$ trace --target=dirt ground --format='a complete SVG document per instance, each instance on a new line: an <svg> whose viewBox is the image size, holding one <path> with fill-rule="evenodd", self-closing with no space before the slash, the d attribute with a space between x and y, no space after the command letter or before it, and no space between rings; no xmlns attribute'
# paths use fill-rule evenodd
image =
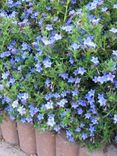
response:
<svg viewBox="0 0 117 156"><path fill-rule="evenodd" d="M0 142L0 156L30 156L28 155L27 155L22 151L20 150L19 146L13 146L5 142L3 142L5 141L1 139ZM117 148L116 148L112 145L108 147L108 151L104 151L106 152L108 152L103 155L104 156L117 156ZM97 155L90 155L93 156L97 156L98 155L99 156L99 154L95 154ZM37 155L29 155L31 156L35 156ZM100 156L102 156L101 154Z"/></svg>
<svg viewBox="0 0 117 156"><path fill-rule="evenodd" d="M26 154L19 149L19 147L15 146L11 146L11 145L3 141L0 141L0 156L28 156Z"/></svg>

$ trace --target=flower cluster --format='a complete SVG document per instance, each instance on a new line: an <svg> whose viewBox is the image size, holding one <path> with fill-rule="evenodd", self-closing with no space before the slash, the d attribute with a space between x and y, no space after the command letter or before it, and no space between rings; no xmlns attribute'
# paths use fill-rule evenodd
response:
<svg viewBox="0 0 117 156"><path fill-rule="evenodd" d="M117 5L116 0L109 1L97 0L90 1L88 0L79 1L73 0L60 0L56 1L52 0L49 1L45 0L41 1L33 0L8 0L6 1L1 1L0 8L0 62L0 92L1 108L9 115L11 119L20 121L24 123L32 123L35 127L39 127L43 130L51 130L59 133L64 130L69 141L74 142L80 142L87 145L91 148L99 148L101 141L103 145L117 140L117 21L116 17L117 13Z"/></svg>

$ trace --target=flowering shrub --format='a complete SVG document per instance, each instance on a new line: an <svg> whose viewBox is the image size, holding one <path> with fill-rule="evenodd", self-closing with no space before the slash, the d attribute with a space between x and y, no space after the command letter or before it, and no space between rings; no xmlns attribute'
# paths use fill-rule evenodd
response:
<svg viewBox="0 0 117 156"><path fill-rule="evenodd" d="M21 0L17 1L13 0L9 0L5 2L3 0L0 5L0 72L0 90L1 108L13 119L15 119L24 123L33 123L35 127L39 127L43 130L52 130L59 133L61 130L65 130L68 140L72 142L80 142L87 145L90 149L97 148L113 141L117 143L117 21L116 17L117 13L117 5L116 0L94 0L89 2L88 0L81 1L69 0L64 1L60 0L56 1L52 0L48 1L26 0Z"/></svg>

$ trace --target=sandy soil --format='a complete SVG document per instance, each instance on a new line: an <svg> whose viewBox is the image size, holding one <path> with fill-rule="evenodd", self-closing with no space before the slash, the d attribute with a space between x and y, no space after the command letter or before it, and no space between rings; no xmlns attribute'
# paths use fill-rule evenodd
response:
<svg viewBox="0 0 117 156"><path fill-rule="evenodd" d="M0 141L0 156L27 156L25 153L20 150L18 146L12 146L7 143L3 141Z"/></svg>

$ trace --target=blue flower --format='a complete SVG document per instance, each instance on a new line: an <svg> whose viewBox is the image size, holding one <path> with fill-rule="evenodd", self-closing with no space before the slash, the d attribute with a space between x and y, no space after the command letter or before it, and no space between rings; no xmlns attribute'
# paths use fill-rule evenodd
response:
<svg viewBox="0 0 117 156"><path fill-rule="evenodd" d="M94 107L92 108L96 107L94 105L95 102L94 97L90 97L88 100L89 103L91 108Z"/></svg>
<svg viewBox="0 0 117 156"><path fill-rule="evenodd" d="M69 95L70 91L66 90L62 92L61 95L62 97L66 97L68 93Z"/></svg>
<svg viewBox="0 0 117 156"><path fill-rule="evenodd" d="M68 79L68 83L74 83L74 79L75 80L71 75Z"/></svg>
<svg viewBox="0 0 117 156"><path fill-rule="evenodd" d="M46 30L51 31L49 30L53 30L53 26L51 24L47 24L46 26Z"/></svg>
<svg viewBox="0 0 117 156"><path fill-rule="evenodd" d="M77 127L79 128L75 128L77 129L74 131L79 132L81 131L81 128Z"/></svg>
<svg viewBox="0 0 117 156"><path fill-rule="evenodd" d="M97 25L99 23L100 19L101 18L96 18L98 19L95 18L93 19L91 20L93 21L91 21L93 25Z"/></svg>
<svg viewBox="0 0 117 156"><path fill-rule="evenodd" d="M17 111L19 112L21 116L25 114L26 114L26 110L23 106L19 106L21 107L18 107Z"/></svg>
<svg viewBox="0 0 117 156"><path fill-rule="evenodd" d="M72 108L76 109L78 106L78 104L74 102L71 102L71 104Z"/></svg>
<svg viewBox="0 0 117 156"><path fill-rule="evenodd" d="M10 115L12 114L13 110L14 109L10 106L8 106L3 110L6 112Z"/></svg>
<svg viewBox="0 0 117 156"><path fill-rule="evenodd" d="M75 50L79 49L80 47L81 46L76 43L73 43L71 46L72 49Z"/></svg>
<svg viewBox="0 0 117 156"><path fill-rule="evenodd" d="M44 119L44 114L42 114L38 113L40 114L37 116L38 121L40 121Z"/></svg>
<svg viewBox="0 0 117 156"><path fill-rule="evenodd" d="M51 6L47 6L46 8L47 10L51 10L52 9Z"/></svg>
<svg viewBox="0 0 117 156"><path fill-rule="evenodd" d="M115 4L114 4L113 8L116 9L117 9L117 3Z"/></svg>
<svg viewBox="0 0 117 156"><path fill-rule="evenodd" d="M91 37L86 37L88 38L84 39L84 46L91 48L96 48L97 45L92 41Z"/></svg>
<svg viewBox="0 0 117 156"><path fill-rule="evenodd" d="M96 75L93 79L93 80L96 84L98 82L102 84L108 81L107 79L107 75L102 75L104 76L100 76L96 77Z"/></svg>
<svg viewBox="0 0 117 156"><path fill-rule="evenodd" d="M26 43L22 43L22 50L29 50L30 52L30 46Z"/></svg>
<svg viewBox="0 0 117 156"><path fill-rule="evenodd" d="M113 82L113 81L115 77L115 75L111 73L109 73L105 76L107 77L107 81L109 81Z"/></svg>
<svg viewBox="0 0 117 156"><path fill-rule="evenodd" d="M13 4L13 0L8 0L8 2L6 2L10 5Z"/></svg>
<svg viewBox="0 0 117 156"><path fill-rule="evenodd" d="M97 3L91 2L93 3L89 2L86 6L87 9L92 10L96 9L97 5Z"/></svg>
<svg viewBox="0 0 117 156"><path fill-rule="evenodd" d="M112 52L114 52L112 54L117 57L117 50L113 50Z"/></svg>
<svg viewBox="0 0 117 156"><path fill-rule="evenodd" d="M103 7L101 10L103 12L105 12L109 9L107 7Z"/></svg>
<svg viewBox="0 0 117 156"><path fill-rule="evenodd" d="M27 15L32 14L33 10L33 8L31 6L30 8L26 10L26 13L29 14Z"/></svg>
<svg viewBox="0 0 117 156"><path fill-rule="evenodd" d="M46 57L43 62L43 63L45 67L46 68L50 68L52 64L51 60L47 57Z"/></svg>
<svg viewBox="0 0 117 156"><path fill-rule="evenodd" d="M117 144L117 136L115 136L115 141Z"/></svg>
<svg viewBox="0 0 117 156"><path fill-rule="evenodd" d="M78 70L78 74L83 75L84 75L85 72L86 74L86 70L82 67L79 67Z"/></svg>
<svg viewBox="0 0 117 156"><path fill-rule="evenodd" d="M91 118L91 121L93 125L99 124L98 123L98 122L96 118Z"/></svg>
<svg viewBox="0 0 117 156"><path fill-rule="evenodd" d="M91 115L90 113L86 113L85 116L86 119L90 119Z"/></svg>
<svg viewBox="0 0 117 156"><path fill-rule="evenodd" d="M60 133L61 127L59 125L55 125L54 127L54 131L58 133L59 131Z"/></svg>
<svg viewBox="0 0 117 156"><path fill-rule="evenodd" d="M117 124L117 114L114 114L114 118L113 121L114 119L114 124Z"/></svg>
<svg viewBox="0 0 117 156"><path fill-rule="evenodd" d="M83 112L82 108L78 108L77 111L77 112L80 116Z"/></svg>
<svg viewBox="0 0 117 156"><path fill-rule="evenodd" d="M48 88L51 84L51 81L48 77L45 82L45 84Z"/></svg>
<svg viewBox="0 0 117 156"><path fill-rule="evenodd" d="M53 37L55 41L61 40L62 38L61 34L55 34L55 36Z"/></svg>
<svg viewBox="0 0 117 156"><path fill-rule="evenodd" d="M74 142L74 139L71 131L70 130L66 130L66 135L67 139L71 142Z"/></svg>
<svg viewBox="0 0 117 156"><path fill-rule="evenodd" d="M74 71L74 75L76 75L81 74L79 75L84 75L85 72L86 74L86 70L82 67L80 67Z"/></svg>
<svg viewBox="0 0 117 156"><path fill-rule="evenodd" d="M104 97L104 94L98 94L98 101L100 104L100 106L105 106L107 101Z"/></svg>
<svg viewBox="0 0 117 156"><path fill-rule="evenodd" d="M67 32L71 32L72 30L72 26L68 25L66 26L62 26L62 30L65 30Z"/></svg>
<svg viewBox="0 0 117 156"><path fill-rule="evenodd" d="M40 110L36 107L34 107L31 103L29 106L30 111L29 109L29 112L31 117L32 117Z"/></svg>
<svg viewBox="0 0 117 156"><path fill-rule="evenodd" d="M93 2L89 2L86 6L87 9L92 10L96 9L97 7L98 6L103 4L104 0L93 0Z"/></svg>
<svg viewBox="0 0 117 156"><path fill-rule="evenodd" d="M2 84L0 84L0 91L4 89L4 85Z"/></svg>
<svg viewBox="0 0 117 156"><path fill-rule="evenodd" d="M2 77L5 81L7 79L10 74L9 71L4 72L6 73L2 73Z"/></svg>
<svg viewBox="0 0 117 156"><path fill-rule="evenodd" d="M85 97L89 102L93 96L94 97L95 92L96 91L91 89L86 95Z"/></svg>
<svg viewBox="0 0 117 156"><path fill-rule="evenodd" d="M81 80L82 79L77 77L75 80L75 84L79 84Z"/></svg>
<svg viewBox="0 0 117 156"><path fill-rule="evenodd" d="M98 81L98 77L96 76L94 76L93 80L96 84Z"/></svg>
<svg viewBox="0 0 117 156"><path fill-rule="evenodd" d="M91 134L95 132L96 130L96 128L94 126L90 125L89 132L90 130Z"/></svg>
<svg viewBox="0 0 117 156"><path fill-rule="evenodd" d="M12 48L11 53L12 55L13 53L13 55L17 53L19 51L15 48Z"/></svg>
<svg viewBox="0 0 117 156"><path fill-rule="evenodd" d="M26 123L26 121L27 123L26 118L21 118L21 120L19 120L23 123Z"/></svg>
<svg viewBox="0 0 117 156"><path fill-rule="evenodd" d="M4 95L4 100L3 98L4 102L5 102L9 104L11 101L11 100L8 96Z"/></svg>
<svg viewBox="0 0 117 156"><path fill-rule="evenodd" d="M80 106L86 106L87 104L85 100L80 100L79 98L78 103Z"/></svg>
<svg viewBox="0 0 117 156"><path fill-rule="evenodd" d="M54 116L49 116L48 120L47 121L47 125L51 127L52 127L56 124L54 118Z"/></svg>
<svg viewBox="0 0 117 156"><path fill-rule="evenodd" d="M32 117L27 117L26 120L28 123L32 123L33 121Z"/></svg>
<svg viewBox="0 0 117 156"><path fill-rule="evenodd" d="M16 41L14 40L8 44L7 48L8 50L12 50L16 44Z"/></svg>
<svg viewBox="0 0 117 156"><path fill-rule="evenodd" d="M69 60L69 61L72 66L74 64L74 60L71 56Z"/></svg>
<svg viewBox="0 0 117 156"><path fill-rule="evenodd" d="M13 101L12 106L13 108L17 108L19 105L19 104L18 100L14 100L16 101Z"/></svg>
<svg viewBox="0 0 117 156"><path fill-rule="evenodd" d="M25 60L28 56L29 55L27 51L21 51L22 53L22 57L21 55L22 60Z"/></svg>
<svg viewBox="0 0 117 156"><path fill-rule="evenodd" d="M68 79L68 74L66 73L62 73L58 75L65 80L66 79Z"/></svg>
<svg viewBox="0 0 117 156"><path fill-rule="evenodd" d="M78 2L75 0L71 0L72 5L73 4L76 4Z"/></svg>
<svg viewBox="0 0 117 156"><path fill-rule="evenodd" d="M68 138L69 142L74 143L75 141L73 137L74 136L72 136Z"/></svg>
<svg viewBox="0 0 117 156"><path fill-rule="evenodd" d="M48 45L50 45L54 43L54 40L49 39L51 40L49 40L44 37L41 39L43 43L47 46Z"/></svg>
<svg viewBox="0 0 117 156"><path fill-rule="evenodd" d="M14 78L10 78L9 83L10 84L14 85L13 84L15 83L15 79Z"/></svg>
<svg viewBox="0 0 117 156"><path fill-rule="evenodd" d="M116 89L117 87L117 81L114 81L113 83L115 86Z"/></svg>
<svg viewBox="0 0 117 156"><path fill-rule="evenodd" d="M94 57L94 55L91 59L91 62L95 63L94 64L94 65L98 65L99 63L98 57Z"/></svg>
<svg viewBox="0 0 117 156"><path fill-rule="evenodd" d="M1 58L8 57L12 54L8 51L4 52L3 51L0 55Z"/></svg>
<svg viewBox="0 0 117 156"><path fill-rule="evenodd" d="M49 109L53 109L53 103L54 102L50 101L45 104L45 108L48 110Z"/></svg>
<svg viewBox="0 0 117 156"><path fill-rule="evenodd" d="M58 93L54 93L53 96L55 98L60 98L60 94Z"/></svg>
<svg viewBox="0 0 117 156"><path fill-rule="evenodd" d="M107 75L102 75L104 76L99 76L98 79L98 83L99 81L102 85L104 82L107 82Z"/></svg>
<svg viewBox="0 0 117 156"><path fill-rule="evenodd" d="M36 17L40 14L38 12L34 12L31 16L32 19L36 19Z"/></svg>
<svg viewBox="0 0 117 156"><path fill-rule="evenodd" d="M37 54L41 55L42 53L42 51L41 51L37 42L33 42L32 44L35 49L40 53ZM35 59L37 59L38 55L36 55Z"/></svg>
<svg viewBox="0 0 117 156"><path fill-rule="evenodd" d="M20 62L22 59L19 57L15 57L15 62Z"/></svg>
<svg viewBox="0 0 117 156"><path fill-rule="evenodd" d="M68 103L67 99L63 99L58 102L57 103L58 106L63 107L64 107L65 104Z"/></svg>
<svg viewBox="0 0 117 156"><path fill-rule="evenodd" d="M86 140L88 137L89 136L85 133L83 133L82 132L81 139Z"/></svg>
<svg viewBox="0 0 117 156"><path fill-rule="evenodd" d="M36 67L36 71L40 73L43 69L41 63L39 62L34 66Z"/></svg>
<svg viewBox="0 0 117 156"><path fill-rule="evenodd" d="M97 114L97 112L95 108L95 105L90 105L94 107L92 108L90 108L89 111L90 112L93 114Z"/></svg>
<svg viewBox="0 0 117 156"><path fill-rule="evenodd" d="M27 100L29 98L29 94L27 93L22 93L21 98L25 100Z"/></svg>
<svg viewBox="0 0 117 156"><path fill-rule="evenodd" d="M111 28L110 31L114 33L117 33L117 28Z"/></svg>
<svg viewBox="0 0 117 156"><path fill-rule="evenodd" d="M72 91L72 96L77 96L79 92L76 88L75 90Z"/></svg>
<svg viewBox="0 0 117 156"><path fill-rule="evenodd" d="M45 99L47 100L51 100L49 99L53 98L53 94L51 93L49 93L45 95Z"/></svg>
<svg viewBox="0 0 117 156"><path fill-rule="evenodd" d="M15 119L15 117L14 116L10 114L9 116L12 121L16 120Z"/></svg>
<svg viewBox="0 0 117 156"><path fill-rule="evenodd" d="M69 15L75 15L76 11L75 13L75 10L70 10L69 13Z"/></svg>

